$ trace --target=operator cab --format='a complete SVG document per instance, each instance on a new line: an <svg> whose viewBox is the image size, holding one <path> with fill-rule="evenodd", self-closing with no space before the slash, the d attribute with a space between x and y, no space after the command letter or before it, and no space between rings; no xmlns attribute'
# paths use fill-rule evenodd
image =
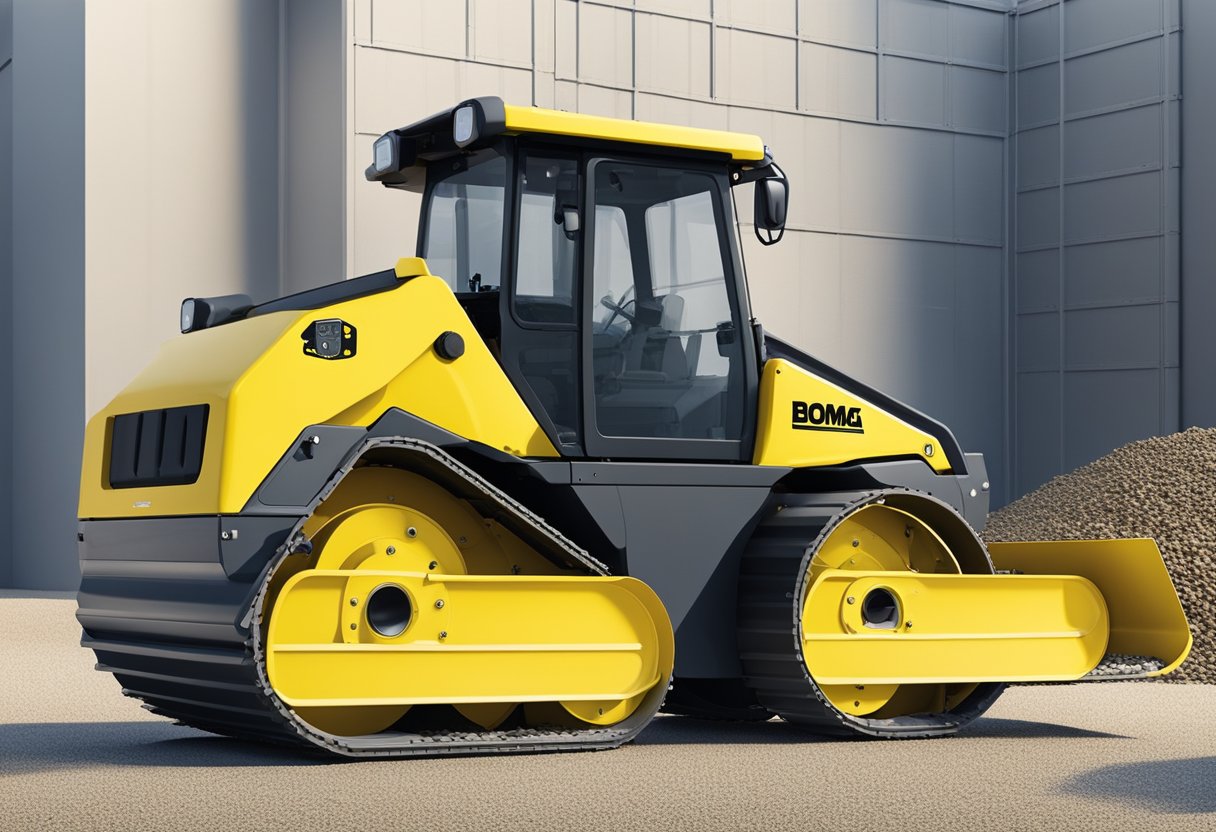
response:
<svg viewBox="0 0 1216 832"><path fill-rule="evenodd" d="M766 244L781 238L788 185L757 137L505 106L498 98L480 98L379 138L367 179L422 194L418 250L433 273L446 279L474 324L556 447L571 457L748 461L755 429L759 355L736 231L731 185L757 180L757 233Z"/></svg>

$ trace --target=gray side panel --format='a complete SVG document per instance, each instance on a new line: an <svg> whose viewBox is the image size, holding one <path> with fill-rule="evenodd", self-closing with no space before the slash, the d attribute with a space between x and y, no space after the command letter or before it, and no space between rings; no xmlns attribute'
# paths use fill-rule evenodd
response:
<svg viewBox="0 0 1216 832"><path fill-rule="evenodd" d="M285 540L297 520L297 516L228 516L219 518L219 543L221 559L225 573L233 580L250 581L255 579Z"/></svg>
<svg viewBox="0 0 1216 832"><path fill-rule="evenodd" d="M368 434L364 428L315 425L305 429L270 474L257 493L256 500L267 506L280 507L298 507L307 505L342 462L353 446Z"/></svg>
<svg viewBox="0 0 1216 832"><path fill-rule="evenodd" d="M862 492L885 488L904 488L932 495L948 504L964 516L974 529L980 530L985 526L992 491L982 454L965 454L968 474L959 476L944 476L936 474L920 460L901 460L812 469L796 472L788 482L788 490L799 493L814 494L846 490Z"/></svg>
<svg viewBox="0 0 1216 832"><path fill-rule="evenodd" d="M79 524L80 532L79 553L82 562L103 560L219 563L219 519L215 516L84 521Z"/></svg>
<svg viewBox="0 0 1216 832"><path fill-rule="evenodd" d="M766 487L702 487L620 486L619 491L627 529L627 572L652 587L663 601L676 632L676 675L703 678L737 677L740 673L735 638L738 560L771 490Z"/></svg>
<svg viewBox="0 0 1216 832"><path fill-rule="evenodd" d="M575 484L681 486L727 485L745 487L769 487L792 469L783 467L740 465L672 463L618 463L576 462L571 464L572 480Z"/></svg>
<svg viewBox="0 0 1216 832"><path fill-rule="evenodd" d="M930 494L947 503L959 511L975 529L981 530L986 523L991 491L982 454L967 454L968 475L956 477L936 475L923 464L917 461L866 464L861 466L876 482L889 487L902 487Z"/></svg>
<svg viewBox="0 0 1216 832"><path fill-rule="evenodd" d="M240 643L242 639L234 628L234 612L254 589L248 584L229 580L221 561L218 516L85 521L79 524L81 577L77 618L92 635L113 634L151 639L180 638L193 642Z"/></svg>
<svg viewBox="0 0 1216 832"><path fill-rule="evenodd" d="M619 488L612 486L586 485L575 486L571 489L587 512L595 521L610 546L620 552L625 550L627 542L626 528Z"/></svg>
<svg viewBox="0 0 1216 832"><path fill-rule="evenodd" d="M352 452L364 439L380 437L406 437L421 440L442 448L473 446L469 441L397 408L391 408L369 428L323 425L315 425L307 427L286 450L283 456L244 508L243 513L300 515ZM476 446L484 457L499 461L518 461L515 457L481 446ZM311 437L317 437L321 442L312 442Z"/></svg>

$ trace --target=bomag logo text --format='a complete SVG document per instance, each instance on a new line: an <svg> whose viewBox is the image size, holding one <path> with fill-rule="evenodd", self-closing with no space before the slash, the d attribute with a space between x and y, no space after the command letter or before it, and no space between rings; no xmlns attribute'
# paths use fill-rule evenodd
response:
<svg viewBox="0 0 1216 832"><path fill-rule="evenodd" d="M851 433L864 433L861 407L849 407L829 403L792 401L792 428L802 430L812 430Z"/></svg>

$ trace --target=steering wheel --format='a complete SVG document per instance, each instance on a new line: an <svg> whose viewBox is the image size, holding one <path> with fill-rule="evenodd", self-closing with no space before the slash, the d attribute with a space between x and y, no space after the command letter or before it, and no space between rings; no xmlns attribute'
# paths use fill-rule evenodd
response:
<svg viewBox="0 0 1216 832"><path fill-rule="evenodd" d="M605 328L612 323L618 315L625 318L633 325L636 321L636 315L626 310L623 303L619 304L613 301L610 295L606 295L600 299L600 304L610 310L614 313L602 324Z"/></svg>

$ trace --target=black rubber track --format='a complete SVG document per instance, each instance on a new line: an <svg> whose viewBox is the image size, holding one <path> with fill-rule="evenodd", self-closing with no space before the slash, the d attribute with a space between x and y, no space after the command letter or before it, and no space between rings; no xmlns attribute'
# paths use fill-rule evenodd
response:
<svg viewBox="0 0 1216 832"><path fill-rule="evenodd" d="M746 681L763 707L822 736L911 738L949 735L981 715L1003 691L1002 684L982 684L952 711L939 714L919 714L887 719L874 719L847 715L832 706L808 673L803 657L798 619L807 588L806 579L813 554L835 525L853 510L891 495L910 496L913 492L894 490L865 492L853 491L805 495L774 495L769 513L757 528L742 558L739 588L739 648ZM926 495L915 495L936 503L939 509L946 505Z"/></svg>
<svg viewBox="0 0 1216 832"><path fill-rule="evenodd" d="M255 584L241 584L213 576L205 578L171 561L142 564L138 573L95 575L86 560L77 615L84 629L82 645L96 651L98 669L113 674L127 695L139 699L152 712L202 730L241 739L284 744L315 752L326 751L352 757L383 756L392 757L447 756L614 748L634 738L658 712L669 685L657 684L630 717L611 727L480 729L454 715L452 730L393 730L361 737L340 737L316 730L303 721L277 697L267 681L259 621L266 589L279 563L307 545L300 533L303 519ZM447 477L453 488L501 521L527 533L554 558L589 575L607 575L606 569L541 519L436 446L417 440L398 437L368 440L309 506L310 515L359 460L391 452L398 465L405 459L430 475ZM190 603L166 603L166 599L190 598Z"/></svg>

